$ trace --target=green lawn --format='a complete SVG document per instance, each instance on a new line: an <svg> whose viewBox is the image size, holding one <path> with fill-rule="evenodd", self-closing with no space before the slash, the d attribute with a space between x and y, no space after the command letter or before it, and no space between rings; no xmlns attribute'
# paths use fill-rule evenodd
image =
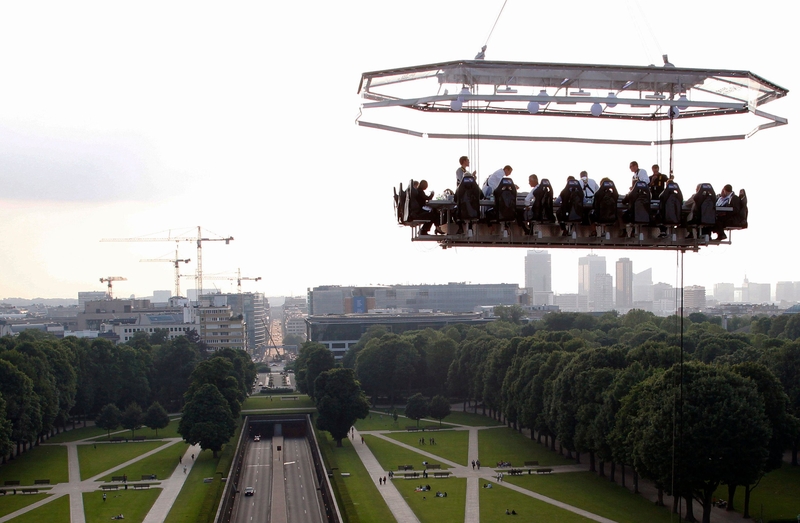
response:
<svg viewBox="0 0 800 523"><path fill-rule="evenodd" d="M368 417L356 421L355 426L358 431L369 430L404 430L407 425L415 424L416 422L400 415L396 423L391 415L378 413L370 410Z"/></svg>
<svg viewBox="0 0 800 523"><path fill-rule="evenodd" d="M650 523L668 523L673 520L670 511L662 507L657 507L654 503L639 495L633 494L630 490L588 471L582 472L542 475L505 476L503 481L514 484L546 496L621 523L636 523L646 521ZM695 515L700 513L695 509Z"/></svg>
<svg viewBox="0 0 800 523"><path fill-rule="evenodd" d="M0 517L5 516L22 508L39 501L49 496L48 494L26 495L13 495L9 493L9 494L0 497Z"/></svg>
<svg viewBox="0 0 800 523"><path fill-rule="evenodd" d="M782 468L768 473L751 493L750 508L750 517L760 519L762 506L764 522L776 519L794 519L800 512L800 467L794 467L784 462ZM734 499L734 507L737 513L741 513L744 507L745 491L743 487L738 487ZM722 485L715 493L716 497L727 500L727 486Z"/></svg>
<svg viewBox="0 0 800 523"><path fill-rule="evenodd" d="M431 453L458 464L467 465L468 458L469 433L465 430L454 431L454 429L434 432L401 432L386 434L390 438L407 444L427 452ZM418 441L421 437L425 437L425 445L420 445ZM429 440L432 436L435 440L436 445L430 445ZM418 461L426 460L431 461L426 458L422 458Z"/></svg>
<svg viewBox="0 0 800 523"><path fill-rule="evenodd" d="M105 443L78 445L78 454L82 481L117 466L142 454L164 445L163 441L147 441L134 443ZM175 459L177 460L177 453Z"/></svg>
<svg viewBox="0 0 800 523"><path fill-rule="evenodd" d="M197 522L203 499L208 495L211 484L202 482L205 477L213 477L217 466L217 461L213 457L212 451L206 450L196 456L196 461L183 487L167 517L165 523L192 523Z"/></svg>
<svg viewBox="0 0 800 523"><path fill-rule="evenodd" d="M177 432L179 423L179 419L174 419L166 428L158 430L158 434L156 437L156 431L147 427L143 427L135 431L135 436L143 436L149 439L160 438L167 438L182 437ZM127 430L123 432L115 435L129 438L131 437L131 431Z"/></svg>
<svg viewBox="0 0 800 523"><path fill-rule="evenodd" d="M512 429L505 427L493 429L482 430L478 431L479 449L479 456L482 466L492 468L500 461L506 461L515 466L523 466L525 461L538 461L541 466L550 466L574 464L574 461L565 458Z"/></svg>
<svg viewBox="0 0 800 523"><path fill-rule="evenodd" d="M304 408L315 408L314 401L306 395L297 394L291 395L257 396L249 396L244 402L242 406L242 410L260 410L281 409ZM289 400L288 397L297 397L297 400Z"/></svg>
<svg viewBox="0 0 800 523"><path fill-rule="evenodd" d="M502 424L487 416L466 412L456 411L447 416L447 417L443 419L443 423L451 423L470 426L498 426Z"/></svg>
<svg viewBox="0 0 800 523"><path fill-rule="evenodd" d="M336 447L336 442L332 440L327 432L316 431L317 436L327 469L334 471L334 477L330 479L337 497L337 502L347 522L352 523L394 522L393 516L380 495L375 480L369 476L349 439L342 440L343 448ZM341 472L349 472L351 477L342 477Z"/></svg>
<svg viewBox="0 0 800 523"><path fill-rule="evenodd" d="M402 447L372 435L366 435L365 440L370 449L378 460L382 467L387 471L397 471L397 466L401 464L409 464L414 466L415 470L419 471L423 469L422 461L427 461L431 463L440 463L438 460L432 459L411 450L406 449ZM441 463L443 469L451 468L448 465ZM355 446L361 443L355 442Z"/></svg>
<svg viewBox="0 0 800 523"><path fill-rule="evenodd" d="M107 493L107 501L102 501L102 491L95 491L83 494L84 511L87 523L107 523L114 516L120 514L124 515L124 522L139 523L143 521L154 502L161 492L161 488L152 488L147 490L128 490L112 491Z"/></svg>
<svg viewBox="0 0 800 523"><path fill-rule="evenodd" d="M11 520L14 523L70 523L69 502L69 495L64 495L38 508L32 510Z"/></svg>
<svg viewBox="0 0 800 523"><path fill-rule="evenodd" d="M466 479L462 478L434 479L429 478L424 480L413 480L397 479L393 480L393 484L398 490L422 523L460 522L464 521L465 515ZM415 488L421 485L430 485L431 490L424 492L416 492ZM436 491L446 492L448 497L440 498L435 496Z"/></svg>
<svg viewBox="0 0 800 523"><path fill-rule="evenodd" d="M579 523L592 521L584 517L504 487L500 484L493 483L493 488L489 489L481 488L479 499L481 523L506 523L509 517L506 513L506 509L513 510L518 514L518 521L525 522L534 521L538 523Z"/></svg>
<svg viewBox="0 0 800 523"><path fill-rule="evenodd" d="M63 432L54 436L47 440L47 443L60 443L69 442L106 435L108 431L92 426L88 426L86 427L81 427Z"/></svg>
<svg viewBox="0 0 800 523"><path fill-rule="evenodd" d="M8 462L0 467L0 484L9 480L19 480L22 485L33 485L35 479L50 479L51 484L68 482L68 466L67 447L59 445L40 445Z"/></svg>
<svg viewBox="0 0 800 523"><path fill-rule="evenodd" d="M168 479L179 465L178 457L183 455L189 447L189 444L181 441L162 450L148 457L133 463L121 469L116 470L103 478L102 481L111 481L111 476L127 475L130 481L139 481L142 475L151 474L155 474L159 480Z"/></svg>

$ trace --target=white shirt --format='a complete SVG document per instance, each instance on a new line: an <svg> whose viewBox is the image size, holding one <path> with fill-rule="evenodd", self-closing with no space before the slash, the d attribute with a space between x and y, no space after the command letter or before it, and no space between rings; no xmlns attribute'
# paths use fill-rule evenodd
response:
<svg viewBox="0 0 800 523"><path fill-rule="evenodd" d="M722 196L720 195L716 203L717 208L718 207L725 207L730 206L731 198L731 197L733 193L730 193L726 196Z"/></svg>
<svg viewBox="0 0 800 523"><path fill-rule="evenodd" d="M646 170L642 169L639 169L638 172L634 173L632 179L632 187L638 181L642 181L649 184L649 177L647 174Z"/></svg>
<svg viewBox="0 0 800 523"><path fill-rule="evenodd" d="M531 206L534 198L534 192L538 185L534 186L533 186L528 194L525 198L525 206Z"/></svg>
<svg viewBox="0 0 800 523"><path fill-rule="evenodd" d="M505 175L504 169L499 169L490 175L486 182L488 194L486 192L484 193L487 198L491 196L496 188L499 186L500 181Z"/></svg>
<svg viewBox="0 0 800 523"><path fill-rule="evenodd" d="M581 185L584 195L584 199L589 199L593 198L599 187L595 181L587 178L585 183L581 177L580 181Z"/></svg>

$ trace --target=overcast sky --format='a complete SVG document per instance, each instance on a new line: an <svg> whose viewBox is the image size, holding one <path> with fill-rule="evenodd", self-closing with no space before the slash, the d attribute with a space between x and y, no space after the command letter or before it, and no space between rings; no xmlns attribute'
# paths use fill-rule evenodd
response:
<svg viewBox="0 0 800 523"><path fill-rule="evenodd" d="M188 232L200 224L210 236L234 236L234 243L206 243L202 259L206 276L236 273L264 279L242 287L272 295L299 295L312 286L411 283L524 283L524 249L443 249L411 242L409 229L396 226L391 201L392 187L411 178L426 178L437 192L451 185L459 156L466 153L466 142L425 140L355 126L360 102L356 92L362 72L473 57L486 40L504 0L383 2L347 0L340 2L14 2L0 7L0 297L76 297L78 291L105 290L100 277L125 276L114 288L116 296L150 295L154 289L173 289L173 265L138 261L174 255L174 243L100 243L100 239ZM509 0L488 44L487 59L659 66L664 52L676 66L749 70L792 91L800 85L795 54L800 48L787 1L754 10L751 4L701 0L679 5L625 0L585 1L551 4ZM676 146L675 172L686 193L699 181L748 189L751 228L732 234L733 245L713 247L686 256L685 283L711 286L718 282L799 280L796 259L795 160L790 151L798 145L796 92L763 108L790 120L790 125L762 132L746 142ZM520 184L531 171L559 181L586 168L596 180L608 175L623 187L630 178L628 162L667 164L667 150L654 147L609 147L592 145L504 144L482 143L479 174L512 164ZM597 250L607 258L609 273L618 257L632 257L635 273L652 266L655 281L676 282L676 254ZM577 259L590 251L553 250L553 289L561 293L577 291ZM180 243L180 257L193 259L181 271L194 274L196 253L193 242ZM235 291L235 282L214 281L222 291ZM186 278L183 290L195 286Z"/></svg>

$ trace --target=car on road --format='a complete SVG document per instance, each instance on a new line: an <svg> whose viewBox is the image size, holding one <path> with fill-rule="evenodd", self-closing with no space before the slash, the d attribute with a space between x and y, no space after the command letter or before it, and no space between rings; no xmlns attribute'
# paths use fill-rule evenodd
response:
<svg viewBox="0 0 800 523"><path fill-rule="evenodd" d="M260 435L255 435L254 437L254 441L258 442L259 440L260 442Z"/></svg>
<svg viewBox="0 0 800 523"><path fill-rule="evenodd" d="M245 496L253 496L254 494L254 488L249 486L245 488Z"/></svg>

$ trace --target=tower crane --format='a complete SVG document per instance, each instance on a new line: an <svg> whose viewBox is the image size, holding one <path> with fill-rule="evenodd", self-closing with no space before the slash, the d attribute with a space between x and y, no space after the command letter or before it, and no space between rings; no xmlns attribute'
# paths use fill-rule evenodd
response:
<svg viewBox="0 0 800 523"><path fill-rule="evenodd" d="M105 278L101 277L99 281L103 283L107 282L108 292L107 292L109 300L113 299L112 288L112 281L127 281L127 278L123 277L115 276L110 276Z"/></svg>
<svg viewBox="0 0 800 523"><path fill-rule="evenodd" d="M173 235L169 230L167 237L152 237L148 236L131 238L107 238L99 240L102 242L149 242L172 241L176 242L185 241L196 241L197 251L197 260L195 283L198 295L198 303L202 288L203 283L202 262L202 246L203 242L216 241L224 241L226 245L235 239L232 236L215 238L203 237L201 226L197 226L197 236L186 234Z"/></svg>
<svg viewBox="0 0 800 523"><path fill-rule="evenodd" d="M180 259L178 256L178 250L176 244L175 259L166 259L162 258L154 259L143 259L139 262L168 262L173 263L175 271L175 296L180 296L180 282L179 263L188 263L192 260L188 259Z"/></svg>
<svg viewBox="0 0 800 523"><path fill-rule="evenodd" d="M241 294L242 292L241 282L244 280L259 281L263 278L259 277L241 277L241 270L237 268L237 276L210 276L206 277L206 280L218 280L237 281L237 288L238 294Z"/></svg>

